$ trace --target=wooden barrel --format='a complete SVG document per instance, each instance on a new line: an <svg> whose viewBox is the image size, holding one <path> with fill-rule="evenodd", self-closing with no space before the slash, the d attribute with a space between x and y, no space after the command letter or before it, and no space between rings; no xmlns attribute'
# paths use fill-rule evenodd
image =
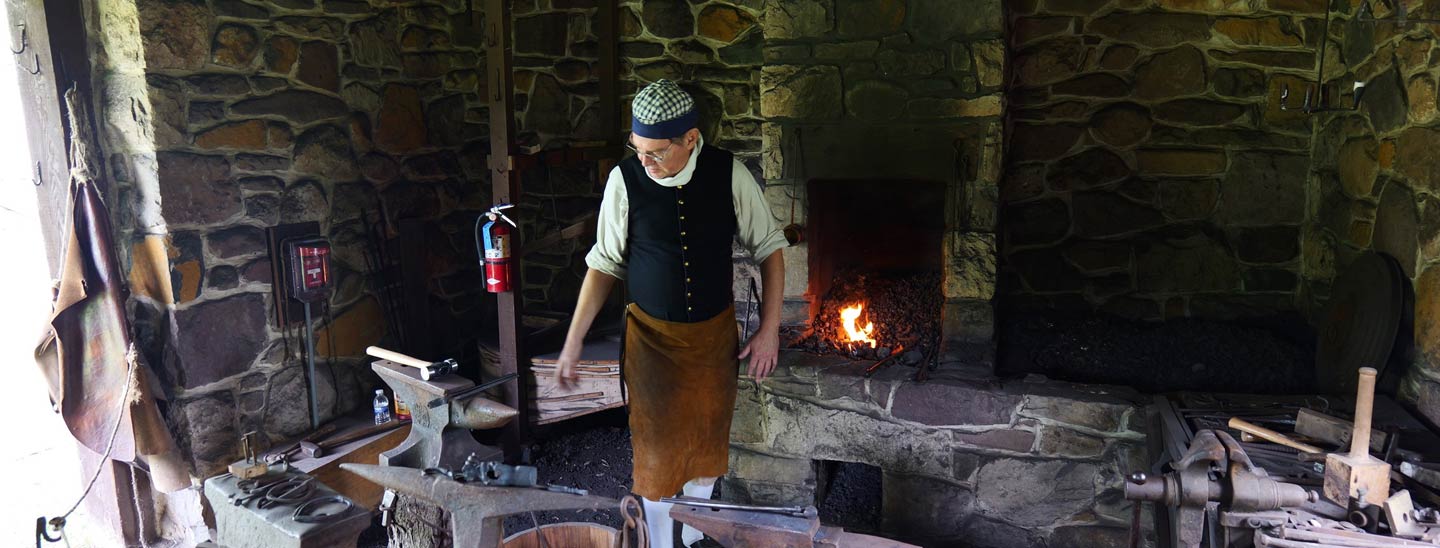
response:
<svg viewBox="0 0 1440 548"><path fill-rule="evenodd" d="M574 522L541 525L538 529L529 529L514 534L504 539L502 548L581 548L613 548L618 535L617 529L598 524Z"/></svg>

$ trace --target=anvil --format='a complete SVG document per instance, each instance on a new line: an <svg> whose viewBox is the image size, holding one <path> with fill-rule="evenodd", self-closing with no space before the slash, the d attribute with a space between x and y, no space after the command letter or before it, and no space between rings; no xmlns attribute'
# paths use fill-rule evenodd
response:
<svg viewBox="0 0 1440 548"><path fill-rule="evenodd" d="M392 466L341 464L342 469L405 496L413 497L444 508L450 517L454 548L492 548L500 545L503 534L503 519L508 515L536 511L583 509L593 510L618 508L618 501L603 497L555 492L531 487L505 487L457 482L441 474L426 475L419 469Z"/></svg>

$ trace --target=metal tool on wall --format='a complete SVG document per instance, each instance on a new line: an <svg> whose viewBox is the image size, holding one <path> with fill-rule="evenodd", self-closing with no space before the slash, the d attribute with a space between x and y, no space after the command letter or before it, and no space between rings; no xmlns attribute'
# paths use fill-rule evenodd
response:
<svg viewBox="0 0 1440 548"><path fill-rule="evenodd" d="M1326 41L1322 39L1319 54L1320 60L1313 84L1307 86L1303 101L1298 108L1290 105L1289 100L1290 91L1288 85L1283 85L1279 100L1279 106L1282 111L1298 110L1306 114L1311 114L1327 112L1335 112L1354 111L1359 109L1366 84L1359 81L1354 81L1352 89L1353 100L1350 107L1331 106L1324 81L1325 67L1325 56L1324 52ZM1327 9L1322 37L1328 37L1331 19L1330 10Z"/></svg>

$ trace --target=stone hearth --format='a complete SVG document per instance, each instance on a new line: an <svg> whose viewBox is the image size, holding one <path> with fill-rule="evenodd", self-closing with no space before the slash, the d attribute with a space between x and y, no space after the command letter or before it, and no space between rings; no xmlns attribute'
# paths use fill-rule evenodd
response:
<svg viewBox="0 0 1440 548"><path fill-rule="evenodd" d="M865 379L862 372L872 362L785 352L774 376L760 383L742 379L732 430L731 470L724 483L726 499L765 504L816 504L817 461L856 462L875 466L883 470L882 534L928 545L961 541L978 546L1121 546L1127 543L1131 509L1122 496L1122 478L1130 471L1149 467L1144 441L1150 428L1139 393L1128 389L1054 382L1039 378L1006 382L956 368L941 368L927 383L914 382L912 367L893 366Z"/></svg>

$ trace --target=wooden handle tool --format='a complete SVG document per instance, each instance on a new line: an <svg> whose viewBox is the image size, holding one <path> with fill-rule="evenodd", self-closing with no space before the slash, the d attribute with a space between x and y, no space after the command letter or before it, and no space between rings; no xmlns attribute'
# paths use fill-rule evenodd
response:
<svg viewBox="0 0 1440 548"><path fill-rule="evenodd" d="M400 353L375 346L370 346L365 349L368 355L403 365L420 369L422 380L429 381L433 377L454 373L459 364L453 359L448 359L437 362L430 362Z"/></svg>
<svg viewBox="0 0 1440 548"><path fill-rule="evenodd" d="M350 442L394 429L411 422L407 420L392 420L383 424L371 425L316 443L308 440L300 442L301 449L308 457L315 458L321 457L335 448Z"/></svg>
<svg viewBox="0 0 1440 548"><path fill-rule="evenodd" d="M1232 417L1228 423L1229 427L1245 433L1251 434L1261 439L1296 449L1306 453L1324 453L1324 449L1294 440L1280 433L1254 424L1237 417Z"/></svg>
<svg viewBox="0 0 1440 548"><path fill-rule="evenodd" d="M1332 453L1327 456L1323 489L1325 497L1342 506L1348 506L1351 498L1358 498L1375 505L1383 505L1390 495L1390 464L1371 456L1369 449L1371 432L1376 369L1366 367L1360 369L1355 408L1355 418L1350 450L1347 454Z"/></svg>

